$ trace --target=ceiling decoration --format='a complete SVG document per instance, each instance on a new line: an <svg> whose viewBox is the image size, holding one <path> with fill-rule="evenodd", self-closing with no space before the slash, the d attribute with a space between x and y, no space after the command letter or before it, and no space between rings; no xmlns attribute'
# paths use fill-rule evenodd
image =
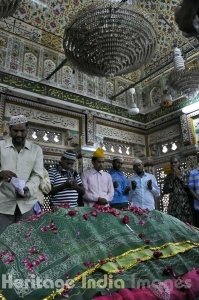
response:
<svg viewBox="0 0 199 300"><path fill-rule="evenodd" d="M0 0L0 18L5 18L13 15L21 1L22 0Z"/></svg>
<svg viewBox="0 0 199 300"><path fill-rule="evenodd" d="M150 73L156 69L168 63L168 61L172 60L172 53L174 44L177 44L181 49L186 50L192 48L193 40L189 40L183 36L175 22L174 17L174 12L176 7L182 0L132 0L132 3L136 3L136 8L144 9L149 14L151 19L155 22L156 26L155 28L157 33L157 46L154 57L139 70L139 72L131 72L124 77L134 82L140 80L140 70L141 72L141 77L150 76ZM35 30L40 30L42 31L37 33L41 36L41 42L46 40L46 35L51 34L55 41L59 38L61 40L64 34L65 27L66 29L76 17L79 12L83 10L87 6L93 3L99 3L98 0L36 0L22 0L21 4L15 15L15 17L19 20L35 27ZM57 50L57 45L55 42L50 45L51 49ZM61 46L59 51L62 51Z"/></svg>
<svg viewBox="0 0 199 300"><path fill-rule="evenodd" d="M65 29L63 46L65 51L66 58L70 60L78 68L89 75L100 76L110 76L112 77L129 73L140 68L144 64L152 58L157 44L155 29L150 18L145 11L128 4L119 3L114 3L107 1L102 1L101 5L93 3L77 14L76 19Z"/></svg>
<svg viewBox="0 0 199 300"><path fill-rule="evenodd" d="M175 90L183 95L192 96L196 93L198 93L199 87L199 67L198 63L197 63L191 67L187 68L185 66L184 60L182 56L181 51L179 48L175 48L174 51L174 69L171 73L169 77L168 82L169 86Z"/></svg>

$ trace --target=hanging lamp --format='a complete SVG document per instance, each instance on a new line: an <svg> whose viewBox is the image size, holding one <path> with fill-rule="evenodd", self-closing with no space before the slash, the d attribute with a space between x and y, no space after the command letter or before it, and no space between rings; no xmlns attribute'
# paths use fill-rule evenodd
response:
<svg viewBox="0 0 199 300"><path fill-rule="evenodd" d="M22 0L0 0L0 19L2 18L6 18L13 15L17 9L21 1Z"/></svg>

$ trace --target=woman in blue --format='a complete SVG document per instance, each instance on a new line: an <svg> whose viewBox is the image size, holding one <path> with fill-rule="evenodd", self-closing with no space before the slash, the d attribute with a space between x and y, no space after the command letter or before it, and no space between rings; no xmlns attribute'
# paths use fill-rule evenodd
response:
<svg viewBox="0 0 199 300"><path fill-rule="evenodd" d="M109 172L112 178L114 189L114 196L109 206L119 209L128 207L128 194L130 190L130 188L128 180L124 174L121 170L123 161L123 158L121 157L113 157L112 163L113 167L112 168Z"/></svg>

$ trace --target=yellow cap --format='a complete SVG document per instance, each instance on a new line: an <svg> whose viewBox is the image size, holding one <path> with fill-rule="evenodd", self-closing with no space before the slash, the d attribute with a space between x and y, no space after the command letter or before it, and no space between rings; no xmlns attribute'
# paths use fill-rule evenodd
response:
<svg viewBox="0 0 199 300"><path fill-rule="evenodd" d="M95 152L93 153L93 157L102 158L106 157L105 156L105 153L103 149L101 148L97 148Z"/></svg>

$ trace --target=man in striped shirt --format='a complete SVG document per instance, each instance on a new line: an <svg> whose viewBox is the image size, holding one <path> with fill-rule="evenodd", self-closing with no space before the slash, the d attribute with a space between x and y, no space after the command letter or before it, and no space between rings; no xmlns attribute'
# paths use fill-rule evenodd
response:
<svg viewBox="0 0 199 300"><path fill-rule="evenodd" d="M199 153L197 153L197 163L198 163L197 167L190 172L190 174L188 182L188 186L192 193L193 194L195 195L194 204L195 213L196 219L196 226L199 227Z"/></svg>
<svg viewBox="0 0 199 300"><path fill-rule="evenodd" d="M71 207L76 207L78 204L78 200L79 194L82 195L84 194L84 188L81 179L79 175L73 168L74 163L76 159L76 154L71 150L67 150L63 155L60 160L59 164L49 170L49 175L52 187L50 194L50 201L53 206L61 206L68 205Z"/></svg>

